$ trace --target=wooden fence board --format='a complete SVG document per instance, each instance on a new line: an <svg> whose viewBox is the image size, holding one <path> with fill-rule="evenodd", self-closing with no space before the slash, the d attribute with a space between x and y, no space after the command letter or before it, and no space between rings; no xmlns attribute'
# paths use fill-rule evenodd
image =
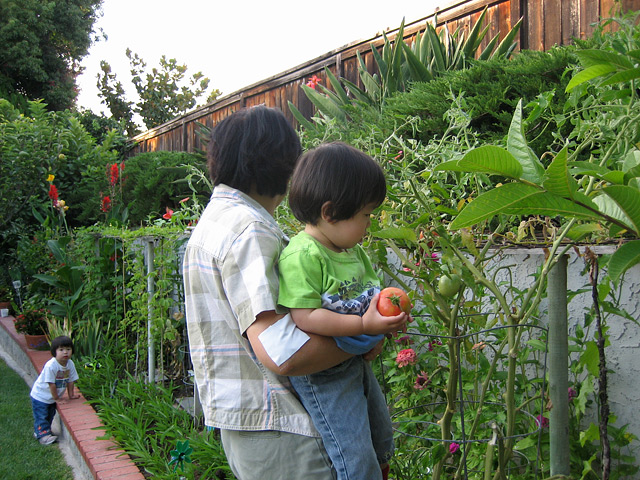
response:
<svg viewBox="0 0 640 480"><path fill-rule="evenodd" d="M135 146L129 155L158 150L192 151L203 148L197 134L199 122L211 128L222 119L241 108L263 104L281 109L290 121L296 123L287 104L290 100L307 119L314 114L314 106L308 99L301 88L314 73L320 78L324 86L328 85L324 71L325 67L363 88L359 75L359 65L356 52L360 53L369 73L376 74L376 65L371 50L371 43L378 48L383 44L383 36L357 41L225 96L212 103L195 109L173 120L134 137ZM425 13L425 17L405 25L405 37L407 41L419 31L423 32L427 22L434 23L437 18L436 30L440 30L446 24L452 34L457 27L467 38L471 24L476 22L486 6L485 25L489 25L489 32L483 43L481 50L498 30L502 39L519 19L523 18L518 40L517 50L526 49L545 50L557 44L568 44L575 38L586 38L593 30L591 24L603 17L609 17L611 8L619 3L612 0L461 0L448 2L444 7ZM621 0L623 12L640 10L640 0ZM391 41L397 33L396 29L385 32Z"/></svg>

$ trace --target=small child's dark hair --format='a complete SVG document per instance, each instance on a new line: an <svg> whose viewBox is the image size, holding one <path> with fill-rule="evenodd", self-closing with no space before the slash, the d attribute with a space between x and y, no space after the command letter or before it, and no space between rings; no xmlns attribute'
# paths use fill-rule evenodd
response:
<svg viewBox="0 0 640 480"><path fill-rule="evenodd" d="M334 222L351 218L368 204L381 205L386 196L386 183L383 170L375 160L363 152L342 142L334 142L322 145L305 153L300 160L293 173L289 197L289 205L295 217L300 221L307 224L316 225L322 214L322 207L326 202L330 202L329 215Z"/></svg>
<svg viewBox="0 0 640 480"><path fill-rule="evenodd" d="M73 342L69 337L65 336L58 336L52 340L51 345L51 355L55 357L58 348L63 347L69 347L73 350Z"/></svg>

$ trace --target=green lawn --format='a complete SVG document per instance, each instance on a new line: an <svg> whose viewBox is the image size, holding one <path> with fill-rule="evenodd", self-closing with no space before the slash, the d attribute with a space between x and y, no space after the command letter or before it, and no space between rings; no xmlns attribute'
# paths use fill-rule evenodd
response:
<svg viewBox="0 0 640 480"><path fill-rule="evenodd" d="M0 358L0 377L2 385L0 395L0 480L73 480L72 468L67 464L57 444L46 446L41 445L33 438L33 419L29 394L30 390L25 381Z"/></svg>

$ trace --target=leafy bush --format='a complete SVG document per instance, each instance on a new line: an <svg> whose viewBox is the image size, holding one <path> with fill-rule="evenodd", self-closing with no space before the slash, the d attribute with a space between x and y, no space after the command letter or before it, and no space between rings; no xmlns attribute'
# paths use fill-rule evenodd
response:
<svg viewBox="0 0 640 480"><path fill-rule="evenodd" d="M135 225L142 223L149 218L160 218L165 212L167 207L171 209L176 209L181 199L191 196L192 192L185 179L188 174L188 169L184 165L190 165L204 168L203 163L200 156L183 152L174 152L160 151L156 152L143 153L127 159L125 163L123 194L123 203L128 206L130 222ZM211 192L202 192L208 196Z"/></svg>
<svg viewBox="0 0 640 480"><path fill-rule="evenodd" d="M507 133L515 106L523 98L525 104L548 92L554 92L547 98L551 108L558 113L562 112L566 97L564 90L568 81L564 76L567 67L578 63L570 48L554 48L547 52L523 51L510 60L500 59L476 62L469 69L449 72L429 82L415 83L409 92L397 95L388 100L382 118L394 118L398 116L417 115L421 119L416 127L417 135L408 129L397 132L406 138L414 138L425 141L443 136L449 124L444 120L445 114L452 106L452 98L460 96L464 99L465 110L469 117L471 127L485 141L501 140ZM551 133L555 128L550 127L530 146L541 155L553 141Z"/></svg>

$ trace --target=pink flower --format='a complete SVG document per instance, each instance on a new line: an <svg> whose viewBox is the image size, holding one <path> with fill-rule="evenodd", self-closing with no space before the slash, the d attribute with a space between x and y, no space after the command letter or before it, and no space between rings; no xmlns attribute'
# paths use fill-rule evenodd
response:
<svg viewBox="0 0 640 480"><path fill-rule="evenodd" d="M547 418L542 415L538 415L536 418L538 425L540 425L543 429L549 427L549 422L548 418Z"/></svg>
<svg viewBox="0 0 640 480"><path fill-rule="evenodd" d="M449 446L449 450L451 454L454 454L459 451L460 447L460 445L454 442L451 442Z"/></svg>
<svg viewBox="0 0 640 480"><path fill-rule="evenodd" d="M431 382L431 381L427 373L423 371L421 371L419 375L417 377L414 386L414 388L418 390L422 390L426 388Z"/></svg>
<svg viewBox="0 0 640 480"><path fill-rule="evenodd" d="M396 361L397 365L401 368L408 365L414 365L417 361L417 356L415 352L412 348L407 348L409 349L404 349L397 353Z"/></svg>
<svg viewBox="0 0 640 480"><path fill-rule="evenodd" d="M408 345L412 344L413 342L412 338L408 335L404 335L406 336L398 337L395 339L395 343L399 344Z"/></svg>
<svg viewBox="0 0 640 480"><path fill-rule="evenodd" d="M322 81L315 75L313 75L306 84L309 88L316 89L316 86Z"/></svg>
<svg viewBox="0 0 640 480"><path fill-rule="evenodd" d="M170 209L167 206L166 208L166 212L167 213L163 214L162 218L166 220L170 220L171 219L174 212Z"/></svg>
<svg viewBox="0 0 640 480"><path fill-rule="evenodd" d="M402 158L403 156L403 152L401 149L398 154L394 157L394 160L398 160Z"/></svg>
<svg viewBox="0 0 640 480"><path fill-rule="evenodd" d="M568 398L569 402L572 402L574 398L576 398L578 395L577 391L572 387L569 387L568 390Z"/></svg>

